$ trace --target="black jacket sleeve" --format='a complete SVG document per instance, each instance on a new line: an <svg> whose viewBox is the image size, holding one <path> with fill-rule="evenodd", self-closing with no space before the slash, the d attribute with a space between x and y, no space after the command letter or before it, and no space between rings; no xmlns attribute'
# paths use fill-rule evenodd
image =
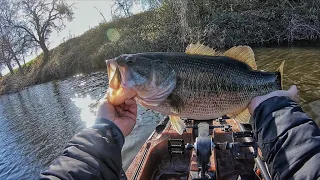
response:
<svg viewBox="0 0 320 180"><path fill-rule="evenodd" d="M313 120L308 117L303 111L300 106L288 98L284 97L274 97L269 99L268 99L259 105L254 112L250 122L253 128L255 137L258 142L260 148L264 159L268 165L268 166L272 179L301 179L305 180L309 179L312 180L320 178L320 130Z"/></svg>
<svg viewBox="0 0 320 180"><path fill-rule="evenodd" d="M45 172L41 173L40 179L45 180L61 179L65 180L86 179L107 179L113 180L120 179L122 166L121 157L121 150L124 143L124 136L118 127L113 122L100 118L96 120L96 124L91 128L83 129L72 138L68 143L63 152L49 167Z"/></svg>

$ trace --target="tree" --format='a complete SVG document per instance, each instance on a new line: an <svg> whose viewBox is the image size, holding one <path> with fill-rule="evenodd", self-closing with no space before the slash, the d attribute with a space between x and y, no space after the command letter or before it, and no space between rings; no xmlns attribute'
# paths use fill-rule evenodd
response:
<svg viewBox="0 0 320 180"><path fill-rule="evenodd" d="M22 68L20 62L23 58L26 52L28 52L32 46L30 39L30 36L23 31L19 29L14 28L14 21L19 18L17 12L19 7L17 3L6 0L1 0L0 5L0 63L1 63L7 66L11 73L13 73L13 69L12 64L17 64L22 72Z"/></svg>
<svg viewBox="0 0 320 180"><path fill-rule="evenodd" d="M111 9L111 14L112 12L113 16L118 17L128 17L132 15L131 9L133 5L133 1L131 0L115 0L114 4Z"/></svg>
<svg viewBox="0 0 320 180"><path fill-rule="evenodd" d="M102 10L100 10L96 7L94 5L94 7L99 13L102 17L103 19L103 23L107 23L107 21L105 17L101 11Z"/></svg>
<svg viewBox="0 0 320 180"><path fill-rule="evenodd" d="M65 26L64 21L66 20L71 21L73 18L73 5L69 5L64 2L66 1L60 0L25 0L20 3L22 17L20 21L16 22L15 28L21 29L30 36L31 40L36 46L41 48L44 54L43 61L45 62L49 60L49 50L47 44L49 37L54 30L61 31Z"/></svg>
<svg viewBox="0 0 320 180"><path fill-rule="evenodd" d="M2 64L6 65L10 72L11 73L13 74L14 73L11 63L11 59L9 58L7 46L5 44L2 40L1 38L0 43L0 60L1 64Z"/></svg>
<svg viewBox="0 0 320 180"><path fill-rule="evenodd" d="M132 10L134 4L138 4L143 10L147 10L156 8L160 6L163 2L163 0L114 0L114 3L112 7L111 12L113 16L114 19L122 17L128 17L132 15L133 15Z"/></svg>

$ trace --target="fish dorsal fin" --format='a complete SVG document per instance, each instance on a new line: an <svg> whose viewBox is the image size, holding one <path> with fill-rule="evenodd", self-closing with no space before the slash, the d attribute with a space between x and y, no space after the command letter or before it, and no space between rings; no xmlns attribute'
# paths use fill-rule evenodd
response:
<svg viewBox="0 0 320 180"><path fill-rule="evenodd" d="M199 43L198 41L196 44L190 44L186 49L185 53L188 54L192 55L192 54L196 55L200 55L215 56L219 55L219 52L218 52L213 49L209 47Z"/></svg>
<svg viewBox="0 0 320 180"><path fill-rule="evenodd" d="M227 114L227 116L241 123L249 123L249 121L251 116L249 112L248 108L243 111L239 113L231 114Z"/></svg>
<svg viewBox="0 0 320 180"><path fill-rule="evenodd" d="M169 115L171 124L173 129L175 130L181 135L184 131L186 127L186 126L179 116L175 116Z"/></svg>
<svg viewBox="0 0 320 180"><path fill-rule="evenodd" d="M278 69L276 70L279 72L280 76L280 85L282 90L283 88L283 74L285 61L283 61L280 65Z"/></svg>
<svg viewBox="0 0 320 180"><path fill-rule="evenodd" d="M226 56L236 59L245 63L249 65L252 69L257 70L257 65L255 61L254 54L253 50L248 46L235 46L226 51L223 55Z"/></svg>

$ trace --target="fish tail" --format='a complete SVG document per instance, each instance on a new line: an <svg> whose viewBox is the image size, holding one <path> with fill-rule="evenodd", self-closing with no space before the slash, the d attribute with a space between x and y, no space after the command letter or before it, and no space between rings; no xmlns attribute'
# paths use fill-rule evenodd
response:
<svg viewBox="0 0 320 180"><path fill-rule="evenodd" d="M283 90L283 73L285 61L283 61L280 65L278 69L277 70L278 75L277 78L277 84L279 84L281 90L282 88Z"/></svg>

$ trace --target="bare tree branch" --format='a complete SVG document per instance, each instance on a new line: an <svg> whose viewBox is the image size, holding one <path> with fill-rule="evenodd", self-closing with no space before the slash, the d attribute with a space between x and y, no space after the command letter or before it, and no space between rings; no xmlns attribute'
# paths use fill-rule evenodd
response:
<svg viewBox="0 0 320 180"><path fill-rule="evenodd" d="M26 18L22 21L17 23L14 27L24 30L32 39L42 50L44 54L44 61L47 61L49 58L49 50L47 46L47 41L51 33L55 30L59 31L65 27L64 22L66 20L72 20L73 13L72 9L74 4L70 5L66 4L64 0L56 1L58 0L52 0L49 2L46 0L22 0L21 12Z"/></svg>
<svg viewBox="0 0 320 180"><path fill-rule="evenodd" d="M105 24L107 22L106 19L103 14L99 9L98 11L98 8L94 6L94 7L99 13L102 17L104 21Z"/></svg>
<svg viewBox="0 0 320 180"><path fill-rule="evenodd" d="M14 27L24 29L22 30L26 30L24 31L29 34L32 38L32 39L38 43L39 43L39 41L35 36L27 27L19 25L15 25Z"/></svg>
<svg viewBox="0 0 320 180"><path fill-rule="evenodd" d="M0 3L0 46L1 50L0 55L0 64L3 64L7 66L11 73L13 73L13 69L12 64L17 64L21 71L21 66L20 61L23 61L24 54L28 52L33 44L31 40L33 37L26 32L30 30L28 28L27 31L21 29L14 26L14 22L18 20L18 12L19 4L8 0L2 0Z"/></svg>

